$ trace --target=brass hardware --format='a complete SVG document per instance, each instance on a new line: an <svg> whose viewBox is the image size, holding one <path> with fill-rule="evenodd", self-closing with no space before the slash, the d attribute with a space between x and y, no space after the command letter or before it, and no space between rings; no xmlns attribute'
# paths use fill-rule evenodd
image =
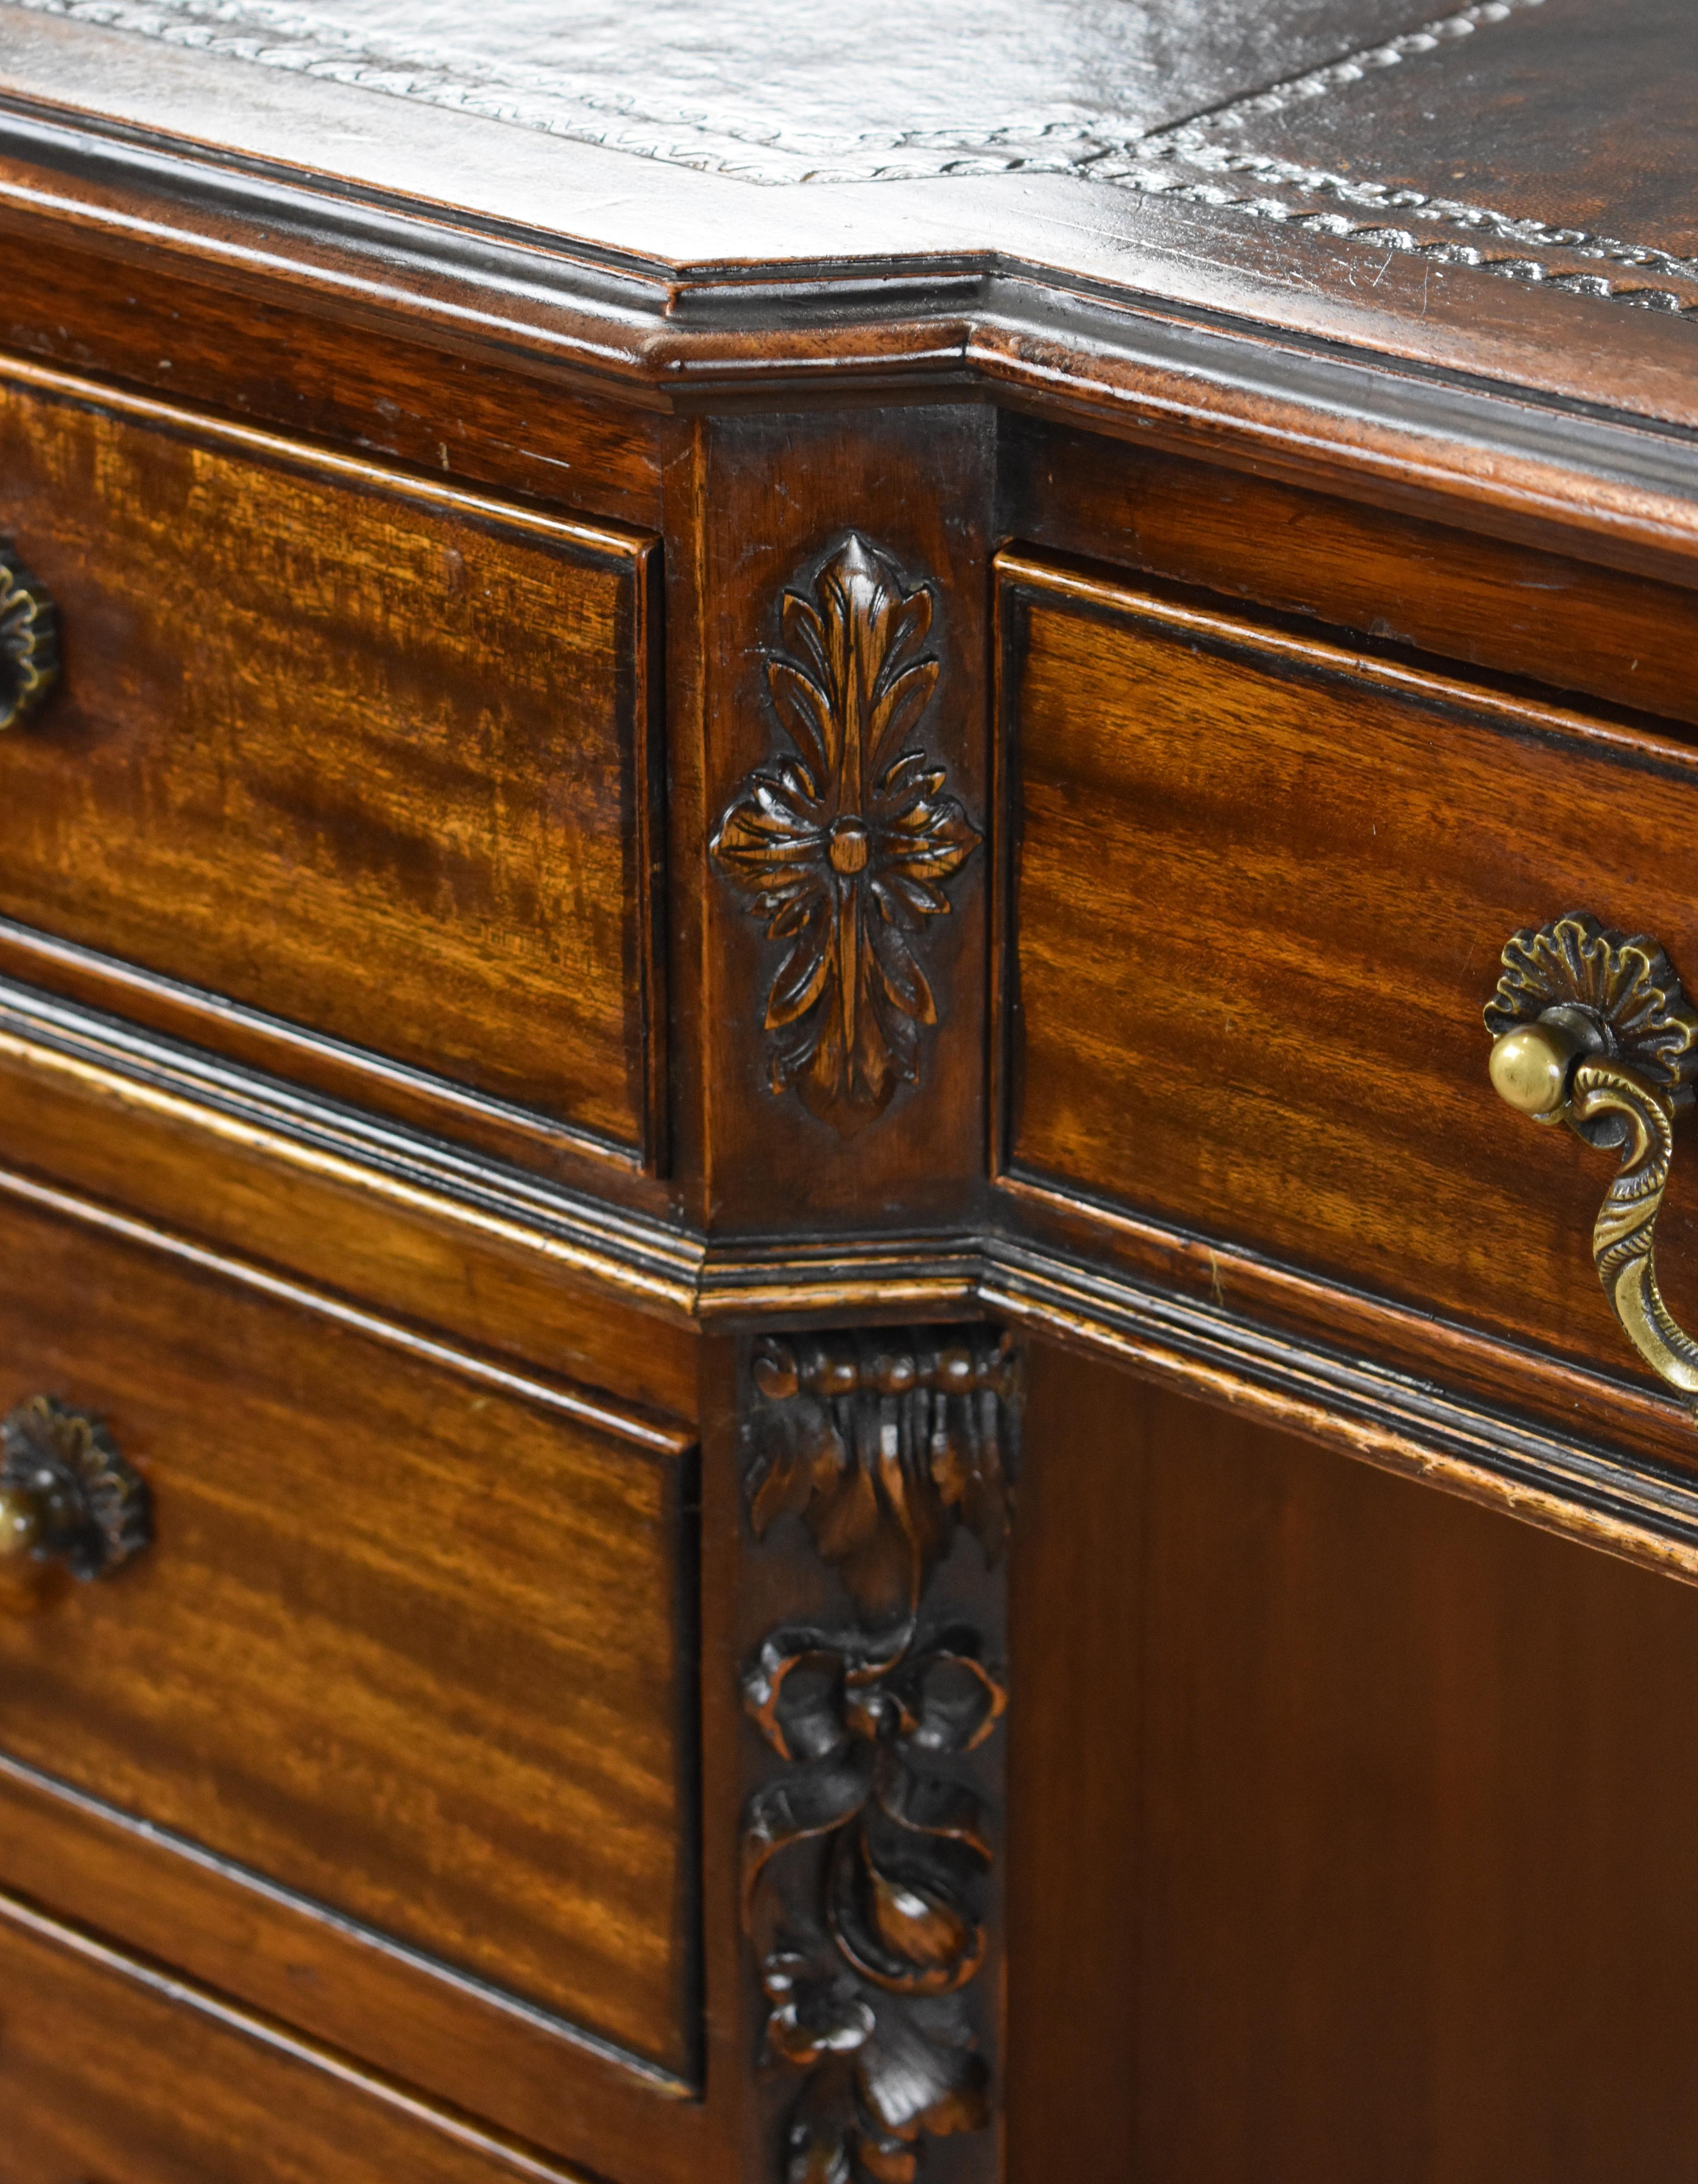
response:
<svg viewBox="0 0 1698 2184"><path fill-rule="evenodd" d="M1493 1084L1510 1106L1542 1123L1565 1121L1589 1145L1621 1153L1621 1163L1594 1225L1593 1250L1600 1282L1629 1340L1659 1376L1689 1396L1698 1396L1698 1344L1679 1327L1661 1297L1654 1263L1655 1226L1672 1167L1675 1115L1693 1104L1698 1073L1698 1018L1658 943L1605 930L1589 913L1569 912L1539 929L1517 932L1502 951L1503 976L1483 1017L1494 1040L1489 1068Z"/></svg>
<svg viewBox="0 0 1698 2184"><path fill-rule="evenodd" d="M19 1406L0 1422L0 1566L32 1561L57 1563L81 1580L109 1575L148 1545L152 1534L147 1484L119 1452L102 1422L44 1395Z"/></svg>
<svg viewBox="0 0 1698 2184"><path fill-rule="evenodd" d="M59 671L57 610L44 587L33 577L9 547L0 543L0 732L20 724L44 703L56 681Z"/></svg>

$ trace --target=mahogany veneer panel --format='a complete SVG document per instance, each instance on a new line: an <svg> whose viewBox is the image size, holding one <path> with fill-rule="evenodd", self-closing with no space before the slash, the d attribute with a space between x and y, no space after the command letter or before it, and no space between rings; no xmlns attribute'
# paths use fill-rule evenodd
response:
<svg viewBox="0 0 1698 2184"><path fill-rule="evenodd" d="M17 1036L0 994L0 1138L8 1165L51 1175L80 1192L267 1262L489 1351L505 1352L663 1418L689 1418L696 1400L696 1333L678 1306L670 1318L645 1317L635 1336L629 1301L549 1251L546 1236L418 1190L282 1134L227 1119L169 1090L155 1096L117 1075Z"/></svg>
<svg viewBox="0 0 1698 2184"><path fill-rule="evenodd" d="M1035 1351L1011 1608L1022 1684L1011 1720L1010 2176L1276 2184L1661 2184L1687 2169L1698 2124L1698 1994L1690 1974L1698 1936L1698 1596L1678 1585L1044 1346Z"/></svg>
<svg viewBox="0 0 1698 2184"><path fill-rule="evenodd" d="M1698 644L1698 593L1529 546L1484 537L1394 511L1021 417L1003 420L1004 530L1035 544L1151 573L1487 669L1690 722L1698 722L1698 688L1686 664Z"/></svg>
<svg viewBox="0 0 1698 2184"><path fill-rule="evenodd" d="M633 409L523 376L495 364L347 323L332 326L282 301L182 277L158 258L141 268L88 254L61 230L53 250L0 228L0 344L14 354L82 376L97 376L293 435L316 437L430 472L569 507L573 513L655 529L662 519L656 419Z"/></svg>
<svg viewBox="0 0 1698 2184"><path fill-rule="evenodd" d="M0 524L59 606L64 687L0 752L0 914L16 923L0 951L22 974L455 1134L545 1162L554 1125L637 1157L655 1153L648 809L646 543L635 533L592 528L14 365L0 382ZM32 944L40 931L192 989L178 993ZM196 995L239 1003L261 1018L236 1017Z"/></svg>
<svg viewBox="0 0 1698 2184"><path fill-rule="evenodd" d="M378 2099L319 2069L166 1999L165 1980L146 1984L41 1936L0 1912L0 2098L5 2114L6 2184L510 2184L516 2170L496 2154L456 2142L403 2105ZM573 2176L534 2164L518 2174Z"/></svg>
<svg viewBox="0 0 1698 2184"><path fill-rule="evenodd" d="M1578 906L1623 930L1653 932L1695 973L1698 945L1680 844L1698 829L1698 760L1681 746L1237 619L1222 609L1008 556L1002 567L1003 714L1008 736L1003 1174L1014 1184L1219 1238L1578 1356L1612 1373L1633 1370L1593 1269L1589 1230L1611 1168L1567 1132L1531 1132L1489 1089L1481 1011L1510 934ZM1695 1190L1678 1167L1665 1230L1671 1303L1683 1298Z"/></svg>
<svg viewBox="0 0 1698 2184"><path fill-rule="evenodd" d="M433 1958L684 2074L694 2057L690 1663L681 1440L633 1424L628 1437L593 1424L570 1395L467 1366L401 1332L361 1327L180 1255L14 1203L0 1211L0 1311L7 1401L47 1391L101 1417L153 1485L156 1541L121 1578L80 1587L53 1572L0 1627L4 1751Z"/></svg>

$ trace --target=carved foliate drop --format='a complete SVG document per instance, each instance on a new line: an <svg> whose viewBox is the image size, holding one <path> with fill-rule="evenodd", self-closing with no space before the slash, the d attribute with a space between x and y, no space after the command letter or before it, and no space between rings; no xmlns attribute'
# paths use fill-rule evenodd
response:
<svg viewBox="0 0 1698 2184"><path fill-rule="evenodd" d="M986 1896L995 1854L984 1767L966 1762L991 1739L1007 1705L1004 1683L978 1628L933 1604L932 1580L961 1527L975 1535L991 1567L1006 1544L1020 1403L1019 1359L1008 1339L969 1330L762 1343L754 1359L746 1482L752 1527L759 1537L785 1512L802 1518L821 1556L838 1571L858 1613L852 1627L779 1626L768 1634L743 1676L746 1708L785 1769L756 1791L744 1815L744 1913L768 2003L766 2043L773 2060L806 2074L788 2126L785 2184L913 2184L925 2137L980 2130L989 2120L989 2070L969 1996L986 1958Z"/></svg>

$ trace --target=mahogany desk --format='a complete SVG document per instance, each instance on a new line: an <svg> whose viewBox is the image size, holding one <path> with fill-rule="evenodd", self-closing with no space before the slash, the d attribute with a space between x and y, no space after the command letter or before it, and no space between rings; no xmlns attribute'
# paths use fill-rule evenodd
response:
<svg viewBox="0 0 1698 2184"><path fill-rule="evenodd" d="M0 2164L4 2184L1667 2184L1698 2145L1698 253L1691 0L1490 0L1425 23L1411 0L1000 0L833 11L794 1L6 0L0 13Z"/></svg>

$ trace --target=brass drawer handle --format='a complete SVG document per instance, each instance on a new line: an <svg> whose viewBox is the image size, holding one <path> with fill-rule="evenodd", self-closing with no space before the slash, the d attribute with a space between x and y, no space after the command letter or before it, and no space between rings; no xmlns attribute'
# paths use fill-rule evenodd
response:
<svg viewBox="0 0 1698 2184"><path fill-rule="evenodd" d="M1587 912L1569 912L1542 928L1515 933L1502 952L1503 975L1483 1016L1494 1040L1489 1067L1494 1087L1511 1106L1541 1123L1567 1122L1587 1143L1622 1155L1595 1224L1593 1246L1599 1276L1626 1334L1656 1373L1689 1396L1698 1396L1698 1344L1682 1329L1662 1301L1654 1264L1655 1225L1671 1171L1675 1115L1693 1105L1698 1071L1698 1019L1661 946L1651 939L1606 931Z"/></svg>
<svg viewBox="0 0 1698 2184"><path fill-rule="evenodd" d="M44 703L58 677L59 664L57 610L44 587L32 577L9 546L0 543L0 733L20 724Z"/></svg>
<svg viewBox="0 0 1698 2184"><path fill-rule="evenodd" d="M147 1483L120 1454L102 1422L48 1396L39 1396L14 1409L0 1424L0 1564L15 1565L28 1560L57 1563L81 1580L108 1576L145 1547L151 1539L151 1508Z"/></svg>

